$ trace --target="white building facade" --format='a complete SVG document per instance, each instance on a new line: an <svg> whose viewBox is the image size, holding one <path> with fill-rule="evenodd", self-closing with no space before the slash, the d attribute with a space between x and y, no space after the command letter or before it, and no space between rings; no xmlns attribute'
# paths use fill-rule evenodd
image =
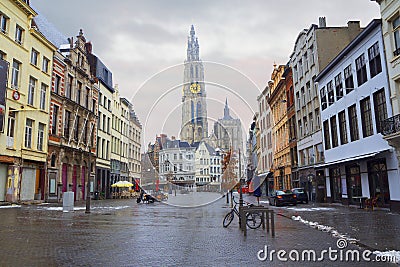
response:
<svg viewBox="0 0 400 267"><path fill-rule="evenodd" d="M363 30L360 27L360 23L356 21L349 21L347 27L327 27L325 18L320 18L319 25L312 25L308 30L306 29L299 33L295 45L294 50L290 57L290 65L292 69L295 100L296 123L298 162L298 177L301 186L306 187L308 191L315 191L316 195L321 197L315 198L319 202L325 201L322 197L325 193L325 187L322 170L314 167L324 161L321 128L321 121L320 117L321 111L318 99L318 93L315 79L321 70L326 67L331 60Z"/></svg>
<svg viewBox="0 0 400 267"><path fill-rule="evenodd" d="M400 201L400 177L397 160L394 150L382 136L382 122L392 115L389 86L387 76L380 20L373 20L355 39L338 54L316 78L318 85L321 110L322 134L325 162L317 167L323 167L326 184L326 197L328 202L337 202L345 204L357 204L359 200L355 197L363 196L369 198L377 197L379 206L392 208L398 206Z"/></svg>
<svg viewBox="0 0 400 267"><path fill-rule="evenodd" d="M171 182L174 184L189 187L193 187L195 180L195 147L190 146L187 142L183 142L179 140L167 140L165 146L159 153L159 173L160 183Z"/></svg>
<svg viewBox="0 0 400 267"><path fill-rule="evenodd" d="M257 172L261 174L265 173L269 173L272 171L274 156L273 158L274 149L273 151L272 133L273 123L271 109L268 103L270 96L270 89L268 84L258 97L257 96L259 118L260 136L260 157L258 161ZM265 182L267 185L262 187L263 192L266 195L270 195L274 188L274 180L273 176L268 176Z"/></svg>
<svg viewBox="0 0 400 267"><path fill-rule="evenodd" d="M203 142L200 142L196 150L195 155L196 183L198 185L205 185L211 182L210 171L210 161L211 163L210 155L214 149L210 147L207 143Z"/></svg>
<svg viewBox="0 0 400 267"><path fill-rule="evenodd" d="M213 150L213 151L210 155L210 167L209 165L210 171L210 176L211 180L210 187L213 191L220 191L221 189L221 184L222 168L221 163L222 165L222 155L220 149L219 150L218 148Z"/></svg>
<svg viewBox="0 0 400 267"><path fill-rule="evenodd" d="M261 148L259 164L257 165L259 173L266 173L270 171L272 167L273 163L273 156L272 133L272 125L271 110L268 102L270 95L269 85L263 90L263 91L257 98L259 110L260 141L260 148Z"/></svg>
<svg viewBox="0 0 400 267"><path fill-rule="evenodd" d="M400 88L400 2L396 0L375 0L379 3L382 17L382 35L383 35L386 59L389 82L389 87L391 92L391 96L390 98L393 110L393 116L388 118L385 123L385 128L383 134L385 135L385 139L396 149L398 160L400 163L400 98L398 93Z"/></svg>

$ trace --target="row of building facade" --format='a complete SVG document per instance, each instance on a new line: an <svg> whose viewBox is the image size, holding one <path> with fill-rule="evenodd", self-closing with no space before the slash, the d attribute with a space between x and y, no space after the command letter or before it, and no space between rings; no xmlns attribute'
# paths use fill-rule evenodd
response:
<svg viewBox="0 0 400 267"><path fill-rule="evenodd" d="M257 99L259 108L250 127L248 172L252 175L261 175L266 179L263 188L265 194L270 194L273 190L305 187L311 199L321 202L337 202L345 204L358 204L359 197L370 198L377 198L380 206L400 211L399 135L399 104L398 95L400 71L398 65L400 53L400 4L396 1L378 1L381 7L382 19L374 19L363 29L358 21L349 21L347 27L328 27L324 18L320 18L318 25L312 25L298 34L290 60L284 65L274 65L271 80Z"/></svg>
<svg viewBox="0 0 400 267"><path fill-rule="evenodd" d="M174 189L188 189L196 191L211 191L220 192L222 188L223 159L224 153L220 149L216 149L210 145L205 141L200 141L189 144L188 142L175 139L173 136L170 140L165 134L161 134L156 140L155 144L150 144L147 153L143 155L143 161L148 162L147 167L147 172L143 170L142 186L147 189L152 189L161 190L168 192ZM152 168L154 173L150 173ZM158 188L155 187L156 182ZM157 162L154 161L157 157Z"/></svg>
<svg viewBox="0 0 400 267"><path fill-rule="evenodd" d="M90 188L91 193L97 191L106 198L111 196L111 184L119 180L127 180L134 182L140 180L140 147L141 125L134 111L133 106L126 98L121 97L117 86L113 86L112 73L92 51L92 44L86 40L81 29L76 38L66 38L51 28L48 24L30 5L29 1L15 0L8 0L0 3L0 19L1 23L0 44L0 87L0 143L5 144L0 147L0 201L18 202L36 200L61 201L63 192L70 191L75 193L75 200L86 199L86 188Z"/></svg>

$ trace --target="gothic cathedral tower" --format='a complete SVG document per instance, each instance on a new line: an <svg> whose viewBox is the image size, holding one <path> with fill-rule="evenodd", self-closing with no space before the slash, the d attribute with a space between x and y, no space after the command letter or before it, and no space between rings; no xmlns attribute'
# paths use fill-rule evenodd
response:
<svg viewBox="0 0 400 267"><path fill-rule="evenodd" d="M180 138L182 141L186 141L190 144L201 140L208 137L207 107L206 104L206 96L204 80L204 68L202 62L199 58L199 46L193 25L192 24L188 39L187 56L184 65L184 79L182 103L182 123L181 127Z"/></svg>

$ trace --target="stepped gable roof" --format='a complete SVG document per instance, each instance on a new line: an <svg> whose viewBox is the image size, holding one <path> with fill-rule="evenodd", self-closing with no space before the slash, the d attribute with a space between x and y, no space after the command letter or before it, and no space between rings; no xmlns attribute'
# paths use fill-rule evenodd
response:
<svg viewBox="0 0 400 267"><path fill-rule="evenodd" d="M210 155L216 155L216 151L215 150L211 145L204 141L200 141L192 143L192 146L196 148L196 151L202 142L203 143L204 143Z"/></svg>
<svg viewBox="0 0 400 267"><path fill-rule="evenodd" d="M215 149L209 144L205 142L204 142L206 147L209 152L210 155L214 155L215 153Z"/></svg>

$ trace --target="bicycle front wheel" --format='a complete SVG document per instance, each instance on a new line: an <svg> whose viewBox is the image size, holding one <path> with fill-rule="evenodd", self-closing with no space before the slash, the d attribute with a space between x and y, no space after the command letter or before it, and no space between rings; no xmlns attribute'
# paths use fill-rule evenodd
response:
<svg viewBox="0 0 400 267"><path fill-rule="evenodd" d="M262 217L260 213L248 213L246 216L246 223L248 227L252 229L256 229L260 227L262 223Z"/></svg>
<svg viewBox="0 0 400 267"><path fill-rule="evenodd" d="M228 227L233 220L234 216L234 212L232 211L227 214L226 215L224 218L223 223L223 227L226 227L224 228Z"/></svg>

